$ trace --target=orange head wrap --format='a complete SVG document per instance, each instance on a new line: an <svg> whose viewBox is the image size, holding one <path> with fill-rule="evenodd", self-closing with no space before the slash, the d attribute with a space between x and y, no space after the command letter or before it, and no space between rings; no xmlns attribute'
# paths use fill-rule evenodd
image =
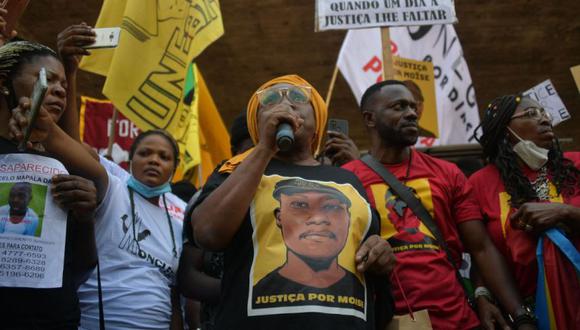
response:
<svg viewBox="0 0 580 330"><path fill-rule="evenodd" d="M298 86L307 86L311 87L311 103L314 111L316 126L316 131L312 146L312 151L315 156L318 153L322 144L327 122L327 108L323 99L315 88L305 80L297 75L287 75L275 78L267 82L258 88L252 95L247 106L247 124L249 133L255 145L258 143L258 123L257 116L259 105L259 101L256 92L277 84L283 83ZM230 172L248 155L250 151L248 151L231 159L220 169L220 172Z"/></svg>

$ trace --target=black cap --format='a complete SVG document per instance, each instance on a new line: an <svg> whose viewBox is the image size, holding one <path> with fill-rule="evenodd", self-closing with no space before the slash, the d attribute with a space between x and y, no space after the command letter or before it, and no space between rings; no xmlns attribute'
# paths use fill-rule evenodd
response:
<svg viewBox="0 0 580 330"><path fill-rule="evenodd" d="M274 189L273 196L276 200L280 201L280 195L283 194L288 195L292 195L296 193L305 192L316 192L326 194L335 198L349 207L351 206L351 201L340 191L330 186L325 185L310 181L305 180L298 178L293 179L289 179L280 181L276 184Z"/></svg>

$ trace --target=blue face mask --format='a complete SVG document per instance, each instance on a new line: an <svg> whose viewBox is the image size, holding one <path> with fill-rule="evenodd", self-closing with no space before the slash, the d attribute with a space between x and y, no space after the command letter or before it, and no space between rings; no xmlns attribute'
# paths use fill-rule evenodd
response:
<svg viewBox="0 0 580 330"><path fill-rule="evenodd" d="M127 182L127 186L135 191L145 198L157 197L163 194L171 191L170 179L164 184L154 187L150 187L144 184L139 181L132 175L131 175Z"/></svg>

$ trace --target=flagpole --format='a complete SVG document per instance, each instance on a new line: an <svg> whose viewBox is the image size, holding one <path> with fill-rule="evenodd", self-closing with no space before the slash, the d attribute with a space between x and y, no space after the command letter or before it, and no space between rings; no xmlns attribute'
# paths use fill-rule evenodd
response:
<svg viewBox="0 0 580 330"><path fill-rule="evenodd" d="M331 79L327 94L325 102L328 109L329 106L333 91L337 77L338 71L339 70L338 63L337 63L334 68L333 74Z"/></svg>
<svg viewBox="0 0 580 330"><path fill-rule="evenodd" d="M391 42L389 28L387 27L381 27L381 38L383 70L383 80L394 79L393 58L391 48Z"/></svg>
<svg viewBox="0 0 580 330"><path fill-rule="evenodd" d="M109 129L110 133L108 143L107 149L106 158L111 159L112 159L112 151L114 142L116 135L116 123L118 115L117 107L113 107L113 111L112 118Z"/></svg>

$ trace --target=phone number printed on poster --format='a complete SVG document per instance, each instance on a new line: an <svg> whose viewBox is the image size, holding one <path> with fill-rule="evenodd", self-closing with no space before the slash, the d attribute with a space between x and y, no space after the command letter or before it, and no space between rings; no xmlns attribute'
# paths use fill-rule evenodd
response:
<svg viewBox="0 0 580 330"><path fill-rule="evenodd" d="M66 236L66 213L55 204L50 193L50 186L52 175L68 173L63 165L57 160L37 155L23 154L0 155L0 287L61 288L64 262L64 255Z"/></svg>

